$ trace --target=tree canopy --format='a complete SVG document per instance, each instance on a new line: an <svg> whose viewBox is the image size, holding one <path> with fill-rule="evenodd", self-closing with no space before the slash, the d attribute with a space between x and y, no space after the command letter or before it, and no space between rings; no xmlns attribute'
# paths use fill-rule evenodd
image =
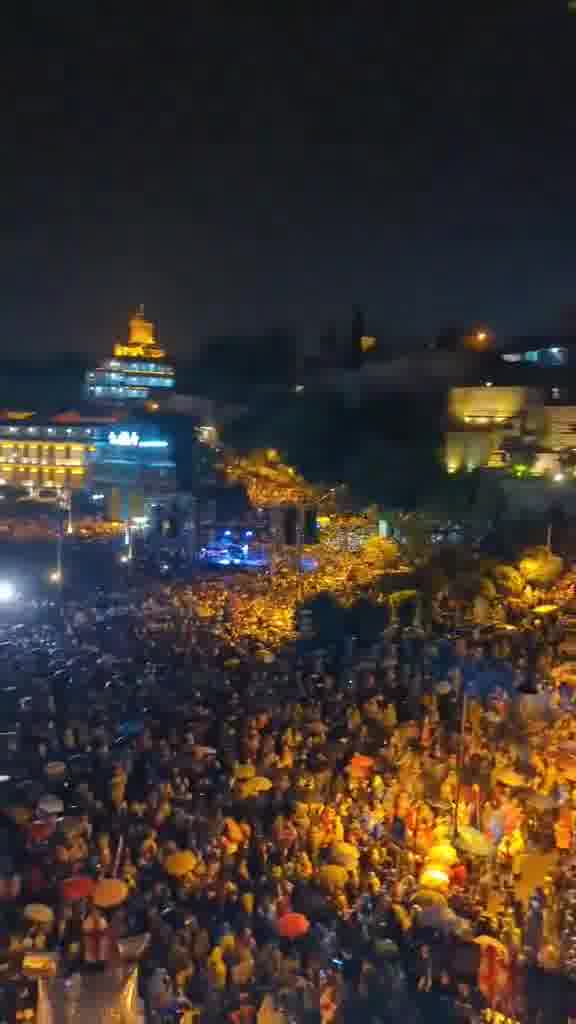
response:
<svg viewBox="0 0 576 1024"><path fill-rule="evenodd" d="M260 402L251 413L232 424L225 430L223 440L239 453L268 448L276 450L283 462L309 483L325 489L344 484L352 501L358 507L376 504L385 510L417 511L432 523L478 518L479 506L483 521L496 515L496 494L482 483L478 474L448 474L442 461L441 400L434 398L413 402L401 396L351 406L340 396L295 393L280 401Z"/></svg>

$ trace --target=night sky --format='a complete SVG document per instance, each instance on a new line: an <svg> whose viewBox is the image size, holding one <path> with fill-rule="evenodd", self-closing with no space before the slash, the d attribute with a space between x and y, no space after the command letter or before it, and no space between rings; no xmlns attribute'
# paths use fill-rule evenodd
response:
<svg viewBox="0 0 576 1024"><path fill-rule="evenodd" d="M576 18L551 0L543 17L466 15L451 22L428 6L425 18L388 18L347 16L191 17L187 20L28 16L22 27L3 34L0 72L2 223L0 242L2 356L68 351L103 352L124 326L128 311L141 301L160 325L162 340L175 355L188 356L208 337L288 328L310 341L332 323L345 327L354 303L365 306L370 327L384 339L430 336L449 321L485 320L502 336L554 327L563 308L576 305ZM506 4L520 12L536 5Z"/></svg>

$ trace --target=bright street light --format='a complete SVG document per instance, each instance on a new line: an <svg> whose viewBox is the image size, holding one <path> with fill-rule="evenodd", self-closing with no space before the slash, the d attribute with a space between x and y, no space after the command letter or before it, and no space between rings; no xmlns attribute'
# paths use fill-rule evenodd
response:
<svg viewBox="0 0 576 1024"><path fill-rule="evenodd" d="M14 585L9 581L0 581L0 603L7 603L14 600L16 596L16 591Z"/></svg>
<svg viewBox="0 0 576 1024"><path fill-rule="evenodd" d="M49 581L53 583L57 584L62 581L62 574L60 570L55 570L50 573Z"/></svg>

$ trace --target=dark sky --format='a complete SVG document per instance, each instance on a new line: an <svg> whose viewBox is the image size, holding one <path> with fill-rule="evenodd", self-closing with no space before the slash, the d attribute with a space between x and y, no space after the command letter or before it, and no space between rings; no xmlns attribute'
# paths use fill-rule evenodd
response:
<svg viewBox="0 0 576 1024"><path fill-rule="evenodd" d="M550 0L540 17L521 13L538 5L510 2L517 14L444 19L442 4L411 8L409 18L383 16L212 16L181 20L37 16L2 37L0 70L1 140L0 325L1 355L104 350L123 327L128 310L141 301L158 322L166 346L180 356L193 351L208 336L290 327L310 340L330 323L347 324L353 303L365 305L370 324L382 337L428 335L450 320L486 320L501 335L556 325L562 308L576 304L576 19Z"/></svg>

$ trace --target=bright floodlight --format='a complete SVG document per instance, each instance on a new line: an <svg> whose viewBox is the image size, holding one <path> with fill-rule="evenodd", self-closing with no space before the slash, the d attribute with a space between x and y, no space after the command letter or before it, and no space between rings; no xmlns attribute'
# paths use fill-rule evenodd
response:
<svg viewBox="0 0 576 1024"><path fill-rule="evenodd" d="M50 582L54 583L58 583L62 580L62 575L60 571L56 570L54 570L50 575L49 580L50 578Z"/></svg>
<svg viewBox="0 0 576 1024"><path fill-rule="evenodd" d="M5 603L12 601L15 597L15 588L13 584L9 581L0 581L0 602Z"/></svg>

